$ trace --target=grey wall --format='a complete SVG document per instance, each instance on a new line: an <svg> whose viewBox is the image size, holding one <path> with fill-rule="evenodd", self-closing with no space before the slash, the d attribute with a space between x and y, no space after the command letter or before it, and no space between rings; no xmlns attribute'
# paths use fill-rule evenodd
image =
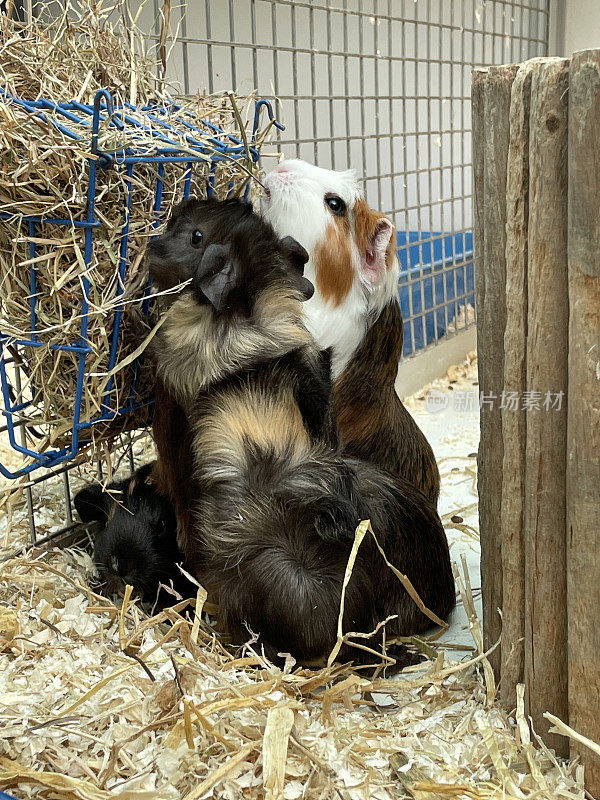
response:
<svg viewBox="0 0 600 800"><path fill-rule="evenodd" d="M280 140L280 152L336 169L352 167L365 177L366 194L370 204L391 215L399 229L452 232L471 228L470 74L473 65L517 61L546 53L547 0L249 0L188 0L172 10L172 27L183 39L172 49L171 75L180 80L188 92L233 89L242 94L257 88L260 95L280 97L278 115L287 126ZM160 16L160 1L149 4L143 23L152 30L153 15Z"/></svg>
<svg viewBox="0 0 600 800"><path fill-rule="evenodd" d="M551 0L550 54L567 57L577 50L600 47L600 0Z"/></svg>

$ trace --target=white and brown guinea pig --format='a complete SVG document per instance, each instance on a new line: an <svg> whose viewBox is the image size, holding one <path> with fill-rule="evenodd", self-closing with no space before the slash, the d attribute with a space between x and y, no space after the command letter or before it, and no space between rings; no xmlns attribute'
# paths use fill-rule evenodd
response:
<svg viewBox="0 0 600 800"><path fill-rule="evenodd" d="M311 256L303 274L315 285L314 297L303 304L306 324L321 347L332 349L335 407L347 454L370 461L405 477L436 503L439 495L439 473L431 446L394 391L403 340L403 325L398 296L398 262L393 224L386 216L371 209L362 195L355 172L326 170L294 158L284 161L264 179L266 193L262 212L279 236L293 236Z"/></svg>

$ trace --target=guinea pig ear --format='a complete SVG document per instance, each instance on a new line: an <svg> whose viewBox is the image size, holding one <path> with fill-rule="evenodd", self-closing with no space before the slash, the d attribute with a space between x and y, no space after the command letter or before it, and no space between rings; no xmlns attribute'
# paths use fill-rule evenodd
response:
<svg viewBox="0 0 600 800"><path fill-rule="evenodd" d="M309 255L305 248L295 239L289 235L281 239L281 244L288 255L294 267L302 274L305 266L309 259Z"/></svg>
<svg viewBox="0 0 600 800"><path fill-rule="evenodd" d="M368 282L375 285L380 283L383 279L392 262L392 236L394 232L394 227L391 221L383 215L372 210L363 199L358 199L355 205L355 240L359 253L361 272Z"/></svg>
<svg viewBox="0 0 600 800"><path fill-rule="evenodd" d="M238 262L232 257L230 249L222 245L213 244L208 246L203 256L199 267L192 281L192 289L199 291L214 308L217 312L221 313L227 309L229 300L232 293L238 286L240 278Z"/></svg>
<svg viewBox="0 0 600 800"><path fill-rule="evenodd" d="M313 284L310 280L303 276L301 276L298 281L298 288L302 296L301 300L304 301L309 300L313 295L315 290Z"/></svg>
<svg viewBox="0 0 600 800"><path fill-rule="evenodd" d="M109 494L104 491L100 485L92 485L86 487L78 492L74 498L75 507L82 521L86 523L93 521L107 522L111 508L112 500Z"/></svg>

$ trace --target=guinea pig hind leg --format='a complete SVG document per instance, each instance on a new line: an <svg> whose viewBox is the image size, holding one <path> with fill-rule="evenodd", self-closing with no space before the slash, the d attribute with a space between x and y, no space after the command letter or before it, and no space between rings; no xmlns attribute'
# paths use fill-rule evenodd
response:
<svg viewBox="0 0 600 800"><path fill-rule="evenodd" d="M315 506L314 526L317 533L323 541L338 541L353 538L358 523L361 521L354 505L341 496L325 496Z"/></svg>
<svg viewBox="0 0 600 800"><path fill-rule="evenodd" d="M354 473L347 465L342 462L336 466L336 474L327 493L316 493L313 498L306 498L314 514L314 523L315 529L320 538L326 541L353 539L358 523L370 517L369 511L358 488Z"/></svg>

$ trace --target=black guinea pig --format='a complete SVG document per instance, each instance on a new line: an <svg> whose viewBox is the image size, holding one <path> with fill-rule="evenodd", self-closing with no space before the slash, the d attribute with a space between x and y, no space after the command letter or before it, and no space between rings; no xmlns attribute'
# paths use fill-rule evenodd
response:
<svg viewBox="0 0 600 800"><path fill-rule="evenodd" d="M154 463L142 467L127 479L109 484L105 489L99 485L90 485L79 491L74 498L75 506L83 522L99 521L103 526L95 538L94 559L102 584L103 593L109 596L123 593L126 584L131 584L145 602L154 602L157 598L160 583L170 587L183 597L194 597L197 589L176 567L184 561L176 542L176 520L173 504L158 492L151 479ZM168 605L176 601L173 595L163 590L160 605Z"/></svg>

